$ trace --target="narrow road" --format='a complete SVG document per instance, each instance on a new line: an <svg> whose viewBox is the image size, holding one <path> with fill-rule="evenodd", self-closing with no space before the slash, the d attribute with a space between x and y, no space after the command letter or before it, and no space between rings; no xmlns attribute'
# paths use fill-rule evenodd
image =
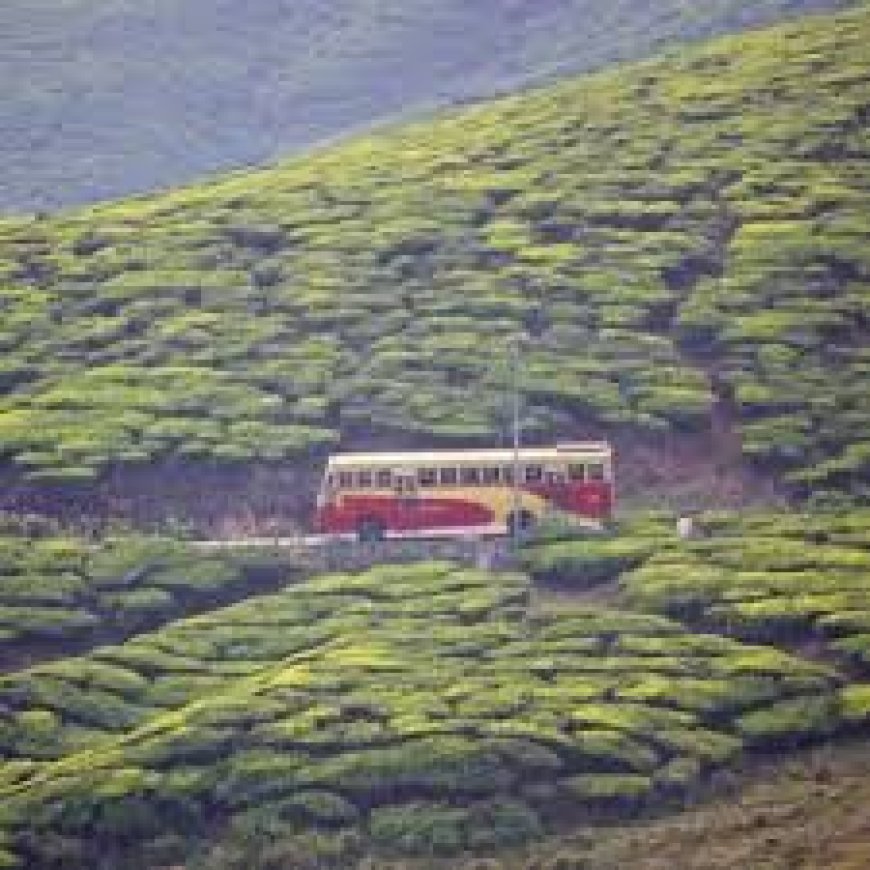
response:
<svg viewBox="0 0 870 870"><path fill-rule="evenodd" d="M384 540L379 542L360 542L354 533L336 534L301 534L289 537L275 536L256 536L227 539L196 540L191 542L193 546L209 549L220 549L254 547L272 547L298 549L315 549L337 545L346 550L346 545L357 545L361 548L367 548L388 545L392 542L413 542L424 545L428 543L439 544L450 542L467 545L496 540L506 540L506 532L503 525L494 525L428 530L424 533L412 531L402 532L388 532Z"/></svg>

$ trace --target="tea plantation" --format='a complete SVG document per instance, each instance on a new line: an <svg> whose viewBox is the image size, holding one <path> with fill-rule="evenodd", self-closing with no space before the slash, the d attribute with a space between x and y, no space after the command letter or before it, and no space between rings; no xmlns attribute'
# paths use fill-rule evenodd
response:
<svg viewBox="0 0 870 870"><path fill-rule="evenodd" d="M637 518L624 527L621 535L601 539L552 541L531 546L523 553L523 565L540 584L581 592L609 584L618 584L618 601L713 631L760 643L782 645L832 661L860 674L870 669L870 511L863 509L840 514L711 514L702 517L703 534L688 541L678 541L666 521L657 517Z"/></svg>
<svg viewBox="0 0 870 870"><path fill-rule="evenodd" d="M34 659L62 655L142 631L183 615L209 609L274 587L311 570L310 559L301 551L247 550L207 555L184 543L164 538L122 536L96 544L69 537L34 539L8 535L0 536L0 670Z"/></svg>
<svg viewBox="0 0 870 870"><path fill-rule="evenodd" d="M849 11L740 35L369 136L261 171L238 173L200 186L41 219L0 221L0 445L11 479L35 491L50 485L83 486L162 461L228 467L298 462L333 446L390 432L393 442L492 443L505 433L508 377L506 339L527 330L522 380L526 437L544 439L593 431L656 441L670 433L706 433L716 407L729 409L744 458L778 474L794 493L829 501L839 493L866 497L870 470L868 381L868 121L870 10L863 4Z"/></svg>
<svg viewBox="0 0 870 870"><path fill-rule="evenodd" d="M549 608L522 574L488 574L445 563L377 567L361 574L323 575L238 604L185 619L86 654L11 672L0 679L0 820L7 867L155 866L219 848L239 851L239 867L266 848L308 850L313 859L346 862L364 850L388 856L487 852L516 846L590 815L619 816L681 803L708 773L755 747L781 746L863 725L870 711L870 694L832 661L818 661L702 630L648 610L589 605ZM663 535L654 560L682 550ZM625 578L634 603L642 569ZM709 540L727 551L732 539L718 535ZM851 545L866 558L866 538Z"/></svg>
<svg viewBox="0 0 870 870"><path fill-rule="evenodd" d="M851 513L834 522L809 516L725 520L714 537L671 551L659 551L621 578L627 597L642 606L673 615L690 614L693 621L747 639L768 643L815 644L826 657L849 663L862 674L870 667L870 511Z"/></svg>

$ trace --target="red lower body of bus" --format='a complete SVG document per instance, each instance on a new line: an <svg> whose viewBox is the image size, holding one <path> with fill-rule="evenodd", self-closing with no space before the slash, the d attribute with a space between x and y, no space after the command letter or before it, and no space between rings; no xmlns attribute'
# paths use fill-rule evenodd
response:
<svg viewBox="0 0 870 870"><path fill-rule="evenodd" d="M409 497L378 494L347 494L319 507L315 517L314 530L322 534L356 534L369 530L376 533L437 531L454 529L458 531L501 524L506 527L509 520L496 512L487 502L485 490L479 500L463 497L427 495L425 491ZM609 482L527 486L523 488L522 501L526 505L530 496L539 504L547 508L595 521L602 522L610 518L613 510L613 489ZM538 514L524 506L523 513L533 518Z"/></svg>

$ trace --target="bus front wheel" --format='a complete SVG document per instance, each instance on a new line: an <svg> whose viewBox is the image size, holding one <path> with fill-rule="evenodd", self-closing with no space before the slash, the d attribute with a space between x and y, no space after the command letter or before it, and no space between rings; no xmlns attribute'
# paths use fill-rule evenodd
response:
<svg viewBox="0 0 870 870"><path fill-rule="evenodd" d="M379 520L375 518L367 518L360 521L357 530L357 537L360 542L377 542L383 540L385 531L384 524Z"/></svg>
<svg viewBox="0 0 870 870"><path fill-rule="evenodd" d="M535 516L530 511L524 510L517 512L513 512L508 516L507 528L508 534L513 537L518 534L522 534L531 530L535 524Z"/></svg>

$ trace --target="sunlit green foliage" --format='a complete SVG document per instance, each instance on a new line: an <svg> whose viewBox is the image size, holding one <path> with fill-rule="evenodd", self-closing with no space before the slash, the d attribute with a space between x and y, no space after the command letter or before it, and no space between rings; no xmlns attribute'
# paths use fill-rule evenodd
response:
<svg viewBox="0 0 870 870"><path fill-rule="evenodd" d="M841 515L723 516L711 519L711 537L662 548L620 579L627 599L636 605L703 622L710 627L758 642L822 642L831 652L864 668L870 664L870 515L866 510Z"/></svg>
<svg viewBox="0 0 870 870"><path fill-rule="evenodd" d="M618 537L614 538L599 536L546 544L525 548L520 561L536 580L568 584L580 588L587 587L614 580L624 571L641 563L654 551L656 542L652 539Z"/></svg>
<svg viewBox="0 0 870 870"><path fill-rule="evenodd" d="M72 538L51 537L34 539L0 534L0 661L24 661L44 654L68 649L70 643L88 646L118 635L123 636L195 610L238 597L258 587L256 583L290 581L306 561L300 553L277 554L271 563L267 557L237 553L205 554L186 544L168 539L126 536L91 544Z"/></svg>

